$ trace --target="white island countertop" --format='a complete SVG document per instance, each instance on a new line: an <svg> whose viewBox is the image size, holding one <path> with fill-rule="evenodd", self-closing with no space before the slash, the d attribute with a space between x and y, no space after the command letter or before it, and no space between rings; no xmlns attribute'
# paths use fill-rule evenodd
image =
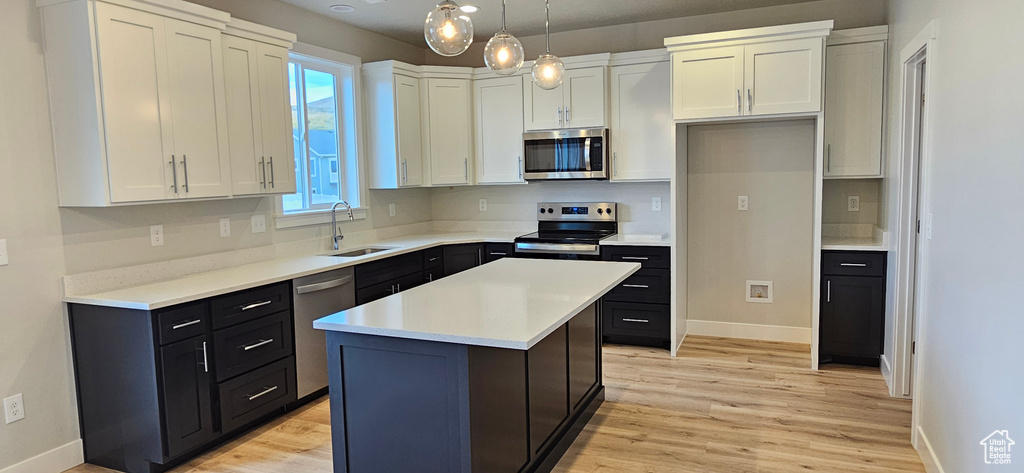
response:
<svg viewBox="0 0 1024 473"><path fill-rule="evenodd" d="M505 258L372 302L316 320L313 327L322 330L512 349L527 350L594 302L639 269L642 265L635 263Z"/></svg>

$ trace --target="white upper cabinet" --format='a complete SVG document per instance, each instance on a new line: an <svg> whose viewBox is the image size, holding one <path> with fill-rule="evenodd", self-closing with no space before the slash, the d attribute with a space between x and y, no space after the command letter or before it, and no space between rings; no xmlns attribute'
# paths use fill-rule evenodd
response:
<svg viewBox="0 0 1024 473"><path fill-rule="evenodd" d="M646 180L667 180L671 178L673 168L672 163L675 156L675 138L670 95L671 85L670 62L661 62L610 67L611 132L612 160L612 181Z"/></svg>
<svg viewBox="0 0 1024 473"><path fill-rule="evenodd" d="M530 131L564 128L589 128L606 126L606 92L605 83L606 67L602 66L568 69L564 73L562 84L553 90L544 90L535 84L530 75L523 75L524 129Z"/></svg>
<svg viewBox="0 0 1024 473"><path fill-rule="evenodd" d="M882 177L881 155L886 44L884 40L828 45L826 55L825 127L826 161L824 176L828 178L853 177Z"/></svg>
<svg viewBox="0 0 1024 473"><path fill-rule="evenodd" d="M425 79L427 103L427 119L425 139L429 144L430 181L432 185L448 185L469 184L471 172L473 116L471 102L471 81L463 79Z"/></svg>
<svg viewBox="0 0 1024 473"><path fill-rule="evenodd" d="M423 185L424 148L421 127L421 91L420 80L404 69L399 69L403 64L391 60L379 63L365 64L363 68L363 84L366 110L367 158L370 172L369 187L373 189L391 189Z"/></svg>
<svg viewBox="0 0 1024 473"><path fill-rule="evenodd" d="M292 194L296 192L294 165L291 111L287 73L288 61L288 48L296 38L292 34L233 19L223 38L224 72L226 89L229 147L231 158L232 190L235 195ZM254 40L249 37L274 41L274 44Z"/></svg>
<svg viewBox="0 0 1024 473"><path fill-rule="evenodd" d="M400 165L399 176L399 187L423 185L423 151L421 120L421 99L420 80L401 75L394 75L394 89L395 103L394 107L397 142L396 156L398 165Z"/></svg>
<svg viewBox="0 0 1024 473"><path fill-rule="evenodd" d="M475 163L477 182L482 184L524 183L522 155L524 130L522 117L523 105L523 80L519 77L504 77L478 80L474 83L475 124Z"/></svg>
<svg viewBox="0 0 1024 473"><path fill-rule="evenodd" d="M824 39L832 29L832 20L810 23L668 38L664 41L672 56L672 98L674 119L679 121L817 113L822 109L822 90Z"/></svg>

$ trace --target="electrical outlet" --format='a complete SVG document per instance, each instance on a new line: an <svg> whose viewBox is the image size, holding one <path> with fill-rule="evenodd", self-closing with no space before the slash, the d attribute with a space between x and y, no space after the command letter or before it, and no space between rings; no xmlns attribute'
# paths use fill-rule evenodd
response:
<svg viewBox="0 0 1024 473"><path fill-rule="evenodd" d="M7 424L9 424L25 418L25 412L23 400L23 395L19 393L13 396L4 399L5 419Z"/></svg>
<svg viewBox="0 0 1024 473"><path fill-rule="evenodd" d="M229 237L231 234L231 226L229 218L222 218L219 220L220 228L220 237Z"/></svg>
<svg viewBox="0 0 1024 473"><path fill-rule="evenodd" d="M391 217L395 217L396 215L396 204L394 203L390 203L389 206L389 216Z"/></svg>
<svg viewBox="0 0 1024 473"><path fill-rule="evenodd" d="M651 210L657 212L663 211L662 210L662 198L660 197L652 197L651 204Z"/></svg>
<svg viewBox="0 0 1024 473"><path fill-rule="evenodd" d="M162 246L164 243L164 230L162 225L153 225L150 227L151 241L151 246Z"/></svg>
<svg viewBox="0 0 1024 473"><path fill-rule="evenodd" d="M5 266L9 264L7 245L6 239L0 239L0 266Z"/></svg>
<svg viewBox="0 0 1024 473"><path fill-rule="evenodd" d="M738 210L741 211L747 211L749 208L749 200L748 196L739 196L738 199Z"/></svg>
<svg viewBox="0 0 1024 473"><path fill-rule="evenodd" d="M266 216L261 214L251 216L251 227L252 233L262 233L266 232Z"/></svg>
<svg viewBox="0 0 1024 473"><path fill-rule="evenodd" d="M848 196L848 211L853 212L859 212L860 206L859 196L854 196L850 195L852 196Z"/></svg>
<svg viewBox="0 0 1024 473"><path fill-rule="evenodd" d="M487 200L485 199L479 199L479 209L482 213L483 212L487 211Z"/></svg>

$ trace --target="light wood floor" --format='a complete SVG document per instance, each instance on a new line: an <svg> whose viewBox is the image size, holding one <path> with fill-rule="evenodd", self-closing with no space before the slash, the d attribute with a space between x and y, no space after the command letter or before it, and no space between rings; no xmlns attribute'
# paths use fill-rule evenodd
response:
<svg viewBox="0 0 1024 473"><path fill-rule="evenodd" d="M848 472L925 471L910 442L911 402L890 398L878 369L830 366L819 372L809 371L809 348L805 345L688 336L675 360L662 350L614 346L604 347L604 377L607 400L555 469L557 473L791 472L796 471ZM260 428L173 471L177 473L220 472L238 473L331 472L329 405L326 398ZM84 465L68 471L72 473L110 473L106 469Z"/></svg>

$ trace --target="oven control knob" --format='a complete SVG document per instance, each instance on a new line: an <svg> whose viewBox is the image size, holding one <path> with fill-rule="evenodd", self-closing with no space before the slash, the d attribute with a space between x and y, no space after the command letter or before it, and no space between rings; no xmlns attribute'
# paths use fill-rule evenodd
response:
<svg viewBox="0 0 1024 473"><path fill-rule="evenodd" d="M604 211L600 208L597 209L598 214L602 214L603 212Z"/></svg>
<svg viewBox="0 0 1024 473"><path fill-rule="evenodd" d="M541 214L545 213L547 211L543 208L541 208L540 211Z"/></svg>
<svg viewBox="0 0 1024 473"><path fill-rule="evenodd" d="M554 213L553 209L549 208L547 209L548 213Z"/></svg>

